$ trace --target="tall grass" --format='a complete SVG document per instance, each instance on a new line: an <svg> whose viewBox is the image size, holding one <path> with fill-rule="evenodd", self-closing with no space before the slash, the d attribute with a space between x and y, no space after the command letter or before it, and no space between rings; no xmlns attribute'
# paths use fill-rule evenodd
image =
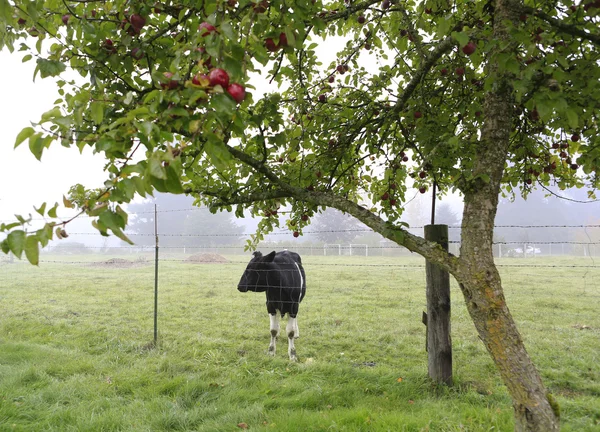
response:
<svg viewBox="0 0 600 432"><path fill-rule="evenodd" d="M436 386L428 380L423 324L419 321L425 306L423 261L416 258L304 257L308 283L307 295L300 308L299 323L301 337L296 344L300 362L287 361L287 341L280 339L276 358L267 357L269 322L262 294L240 294L235 288L247 259L233 256L228 264L190 264L174 259L161 262L159 274L159 345L152 346L154 270L151 264L123 268L94 265L76 257L67 258L75 263L45 262L38 269L24 264L0 264L0 431L235 431L246 425L252 430L305 431L508 431L513 429L511 400L471 323L456 285L452 285L452 328L455 386ZM508 303L530 352L547 385L561 405L563 431L600 431L600 268L500 267ZM576 259L500 259L499 265L582 265Z"/></svg>

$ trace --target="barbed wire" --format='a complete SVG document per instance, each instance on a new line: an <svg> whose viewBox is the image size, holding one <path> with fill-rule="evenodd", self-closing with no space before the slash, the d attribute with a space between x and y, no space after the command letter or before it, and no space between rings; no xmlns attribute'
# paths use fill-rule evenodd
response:
<svg viewBox="0 0 600 432"><path fill-rule="evenodd" d="M334 249L359 249L378 250L382 249L391 250L406 250L405 246L374 246L357 244L353 245L331 244L327 245L310 245L306 246L300 245L288 245L284 244L274 245L262 245L273 247L277 246L286 247L292 247L295 249L319 249L323 248ZM492 245L527 245L531 246L540 245L600 245L600 242L559 241L533 241L509 241L493 242ZM64 246L60 246L60 249L137 249L152 249L156 247L155 244L127 246L70 246L64 242ZM245 245L202 245L198 246L192 245L182 245L178 246L159 246L160 249L242 249ZM449 241L448 244L461 244L461 241Z"/></svg>
<svg viewBox="0 0 600 432"><path fill-rule="evenodd" d="M426 264L371 264L349 263L316 263L304 262L301 264L305 267L319 266L352 267L371 267L415 269L426 269ZM600 265L575 265L555 264L551 265L539 264L495 264L499 268L577 268L600 269ZM122 262L100 261L80 261L50 260L40 259L39 263L74 264L99 265L113 265L118 266ZM227 265L247 265L248 261L209 262L197 262L192 260L180 259L159 259L159 262L176 262L192 264ZM125 264L146 264L150 265L154 262L150 260L146 261L126 261ZM24 265L27 262L23 261Z"/></svg>

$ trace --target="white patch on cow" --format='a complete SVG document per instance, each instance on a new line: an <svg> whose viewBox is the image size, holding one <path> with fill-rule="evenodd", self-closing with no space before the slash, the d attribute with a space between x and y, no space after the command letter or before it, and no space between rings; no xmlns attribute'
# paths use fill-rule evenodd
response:
<svg viewBox="0 0 600 432"><path fill-rule="evenodd" d="M288 336L288 353L290 361L295 361L297 360L296 356L296 352L294 344L295 335L295 331L297 328L297 319L295 318L288 317L288 320L286 328L286 332Z"/></svg>
<svg viewBox="0 0 600 432"><path fill-rule="evenodd" d="M280 332L279 318L279 314L276 313L275 315L269 315L270 319L270 323L271 341L269 347L268 353L274 356L276 352L276 339Z"/></svg>
<svg viewBox="0 0 600 432"><path fill-rule="evenodd" d="M302 299L302 288L304 283L302 273L299 268L298 263L294 262L295 266L296 265L300 278L300 291L301 289L299 300L299 304Z"/></svg>

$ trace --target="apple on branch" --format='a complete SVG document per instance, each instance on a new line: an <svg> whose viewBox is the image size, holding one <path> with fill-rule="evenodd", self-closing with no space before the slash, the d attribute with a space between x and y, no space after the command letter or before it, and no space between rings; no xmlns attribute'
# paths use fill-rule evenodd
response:
<svg viewBox="0 0 600 432"><path fill-rule="evenodd" d="M229 74L224 70L219 68L215 68L210 71L208 76L210 85L214 87L214 86L219 85L224 89L228 88L229 82Z"/></svg>
<svg viewBox="0 0 600 432"><path fill-rule="evenodd" d="M175 89L179 86L179 81L174 79L173 78L174 74L170 72L163 72L164 80L162 83L161 81L161 87L164 89L174 90Z"/></svg>
<svg viewBox="0 0 600 432"><path fill-rule="evenodd" d="M198 26L198 31L201 32L201 36L205 37L215 32L216 32L216 28L211 24L207 22L203 22Z"/></svg>
<svg viewBox="0 0 600 432"><path fill-rule="evenodd" d="M242 102L244 99L246 94L245 89L242 85L235 83L231 83L227 88L227 92L238 104Z"/></svg>

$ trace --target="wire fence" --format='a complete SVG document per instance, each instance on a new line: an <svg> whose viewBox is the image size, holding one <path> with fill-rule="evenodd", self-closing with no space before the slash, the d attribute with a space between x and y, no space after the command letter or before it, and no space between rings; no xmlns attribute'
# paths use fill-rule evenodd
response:
<svg viewBox="0 0 600 432"><path fill-rule="evenodd" d="M252 309L249 319L259 319L264 313L264 296L239 297L236 288L251 256L243 244L250 233L183 232L169 225L163 234L159 224L156 232L134 232L127 234L134 239L147 239L132 246L111 238L107 239L94 232L71 232L69 238L45 248L40 255L40 268L35 268L10 256L0 256L0 286L4 284L0 300L0 307L6 310L25 311L42 316L48 321L81 319L84 314L100 323L108 319L120 323L130 331L175 339L179 328L189 318L191 311L198 315L199 325L226 327L233 311ZM307 296L300 308L302 314L326 314L327 304L338 303L377 313L379 308L398 307L399 313L419 314L425 307L425 261L406 249L377 236L369 229L307 230L300 239L291 238L290 231L277 231L265 237L257 247L265 254L273 250L293 250L301 255L307 278ZM498 268L507 291L545 298L548 285L560 286L566 297L577 296L595 304L600 300L600 265L595 258L600 255L600 225L506 225L501 228L525 230L524 240L498 239L494 241ZM534 236L537 229L571 229L571 238L550 241ZM132 321L132 311L140 309L149 320ZM453 282L453 302L462 303L459 287ZM322 240L319 234L340 234L337 242ZM450 252L459 254L460 241L451 239ZM349 233L363 235L346 242L342 237ZM584 322L587 316L583 311L572 320ZM419 235L421 227L412 227L411 232Z"/></svg>

